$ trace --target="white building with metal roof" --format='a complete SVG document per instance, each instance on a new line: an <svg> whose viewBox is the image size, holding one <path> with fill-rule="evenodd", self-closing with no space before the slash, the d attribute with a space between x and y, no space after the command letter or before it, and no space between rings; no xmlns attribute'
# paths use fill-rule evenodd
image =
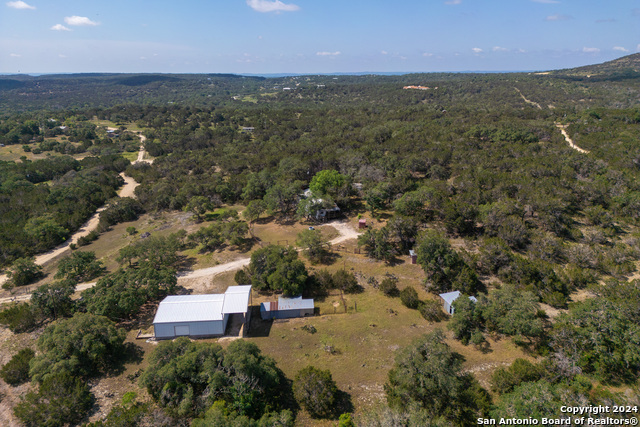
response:
<svg viewBox="0 0 640 427"><path fill-rule="evenodd" d="M444 293L439 295L442 299L444 303L444 309L448 314L453 315L455 310L452 305L455 300L461 295L461 291L454 291L452 292ZM469 296L469 299L473 301L473 302L477 302L477 299L473 296Z"/></svg>
<svg viewBox="0 0 640 427"><path fill-rule="evenodd" d="M199 337L219 336L224 335L230 315L235 314L242 314L245 325L249 319L249 307L251 292L251 285L246 286L230 286L224 294L189 295L168 296L160 303L153 322L155 339L172 339L180 336Z"/></svg>
<svg viewBox="0 0 640 427"><path fill-rule="evenodd" d="M286 298L279 296L278 301L267 302L261 303L261 317L263 320L272 319L280 319L302 317L313 315L315 307L313 299L304 299L300 296L293 298Z"/></svg>

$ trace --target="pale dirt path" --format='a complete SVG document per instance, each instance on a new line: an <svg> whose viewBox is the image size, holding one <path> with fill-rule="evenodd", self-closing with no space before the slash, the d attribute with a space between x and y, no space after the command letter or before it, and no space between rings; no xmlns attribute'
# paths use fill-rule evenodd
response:
<svg viewBox="0 0 640 427"><path fill-rule="evenodd" d="M43 265L69 250L70 244L76 244L81 237L85 237L97 228L99 221L99 216L101 212L105 210L107 206L106 205L99 208L81 228L75 233L64 243L50 251L36 256L35 263L39 265ZM139 184L132 178L124 175L124 173L119 173L126 183L123 186L118 192L118 197L135 197L134 191ZM134 161L135 164L140 161L150 163L153 161L149 159L140 160L141 156L144 157L144 146L140 146L141 150L138 155L138 160ZM0 275L0 286L5 283L9 278L5 275ZM138 135L143 143L146 139L143 135ZM7 299L0 299L0 303ZM27 297L25 294L21 298Z"/></svg>
<svg viewBox="0 0 640 427"><path fill-rule="evenodd" d="M515 90L519 93L522 98L526 103L534 106L538 108L538 109L542 109L542 106L538 103L530 100L525 97L519 89L514 87Z"/></svg>
<svg viewBox="0 0 640 427"><path fill-rule="evenodd" d="M205 277L212 277L227 272L239 270L250 264L250 257L246 257L215 266L189 271L177 272L178 282ZM330 222L321 226L327 225L333 227L341 234L329 242L333 245L338 244L348 240L354 239L358 237L359 233L349 225L348 221L343 221ZM10 298L4 298L0 299L0 304L12 301L27 301L32 296L28 295L23 295ZM77 284L76 291L78 292L95 286L96 282Z"/></svg>
<svg viewBox="0 0 640 427"><path fill-rule="evenodd" d="M558 127L571 148L581 153L588 154L590 151L581 148L576 145L575 144L573 140L571 139L565 129L569 126L567 125L563 125L559 123L555 123L556 127Z"/></svg>
<svg viewBox="0 0 640 427"><path fill-rule="evenodd" d="M178 279L190 279L208 276L214 276L226 272L239 270L250 263L250 257L246 257L223 264L212 267L186 272L182 272L178 273ZM329 242L333 245L344 242L344 241L357 238L359 233L351 227L347 221L338 221L324 224L333 227L341 234Z"/></svg>

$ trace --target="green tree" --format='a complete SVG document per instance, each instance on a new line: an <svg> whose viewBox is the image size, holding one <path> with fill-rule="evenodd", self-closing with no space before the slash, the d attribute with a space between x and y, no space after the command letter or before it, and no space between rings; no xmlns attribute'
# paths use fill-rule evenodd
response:
<svg viewBox="0 0 640 427"><path fill-rule="evenodd" d="M82 292L83 298L86 302L87 311L96 315L105 316L114 321L129 319L138 313L145 303L157 301L169 294L173 293L177 285L177 278L173 269L163 268L156 269L149 266L145 266L135 269L121 269L100 279L95 286Z"/></svg>
<svg viewBox="0 0 640 427"><path fill-rule="evenodd" d="M68 237L69 231L62 226L53 219L52 215L49 214L45 216L30 218L24 226L25 233L29 236L36 251L43 251L61 243Z"/></svg>
<svg viewBox="0 0 640 427"><path fill-rule="evenodd" d="M39 353L31 362L30 376L36 381L42 382L58 373L66 371L75 376L88 377L107 371L112 368L117 361L121 359L124 352L124 340L127 333L122 329L116 328L115 324L105 317L86 313L77 313L71 318L59 320L48 326L37 340L37 345Z"/></svg>
<svg viewBox="0 0 640 427"><path fill-rule="evenodd" d="M37 327L40 321L39 317L33 308L29 303L19 303L10 306L0 311L0 323L8 327L12 332L17 333L27 332L31 331Z"/></svg>
<svg viewBox="0 0 640 427"><path fill-rule="evenodd" d="M55 276L58 279L66 279L78 283L84 281L88 281L103 274L106 270L101 261L97 260L95 252L89 251L76 251L61 260L58 266L58 270Z"/></svg>
<svg viewBox="0 0 640 427"><path fill-rule="evenodd" d="M308 276L304 263L298 259L298 252L292 247L287 248L275 245L270 245L253 252L249 266L245 268L245 272L243 280L250 280L255 289L260 290L284 291L286 295L299 295L306 287Z"/></svg>
<svg viewBox="0 0 640 427"><path fill-rule="evenodd" d="M560 413L559 408L563 405L571 405L566 397L560 396L555 387L547 381L542 380L537 382L526 382L516 387L512 392L502 395L495 407L491 412L491 418L534 418L539 420L543 417L550 418L561 417L565 414Z"/></svg>
<svg viewBox="0 0 640 427"><path fill-rule="evenodd" d="M415 405L424 410L433 418L442 417L459 425L472 425L476 418L488 412L490 399L487 394L470 375L462 373L462 359L459 354L453 352L444 341L445 337L439 329L415 341L398 353L393 367L389 372L385 390L389 407L406 410Z"/></svg>
<svg viewBox="0 0 640 427"><path fill-rule="evenodd" d="M341 290L346 293L357 293L362 291L362 287L358 283L357 279L354 274L350 272L343 269L340 269L333 274L332 279L333 288L334 287Z"/></svg>
<svg viewBox="0 0 640 427"><path fill-rule="evenodd" d="M55 320L60 317L68 316L72 312L74 303L71 297L75 291L76 286L74 282L65 280L43 285L37 288L31 295L30 303L32 307L41 317Z"/></svg>
<svg viewBox="0 0 640 427"><path fill-rule="evenodd" d="M140 378L140 384L145 387L157 403L174 415L183 416L191 416L203 413L205 408L217 401L224 400L222 416L228 407L230 412L256 419L264 415L267 410L282 410L288 390L285 377L270 357L264 356L256 345L243 340L233 341L226 350L216 343L203 343L191 342L186 336L170 342L160 343L149 357L150 364Z"/></svg>
<svg viewBox="0 0 640 427"><path fill-rule="evenodd" d="M325 262L330 254L330 245L318 230L305 230L297 234L296 245L303 249L303 253L308 257L310 261L314 263Z"/></svg>
<svg viewBox="0 0 640 427"><path fill-rule="evenodd" d="M411 309L417 309L420 303L420 301L416 290L412 286L408 286L401 290L399 295L402 302L405 306Z"/></svg>
<svg viewBox="0 0 640 427"><path fill-rule="evenodd" d="M335 170L323 170L316 173L310 182L309 187L312 193L318 197L323 197L327 195L334 199L335 199L339 196L345 196L346 188L349 182L348 178Z"/></svg>
<svg viewBox="0 0 640 427"><path fill-rule="evenodd" d="M258 220L261 215L265 212L266 208L264 201L260 199L261 200L252 200L245 208L242 213L243 218L248 221L249 227L250 232L253 233L252 228L254 222Z"/></svg>
<svg viewBox="0 0 640 427"><path fill-rule="evenodd" d="M455 285L458 291L471 295L475 295L482 285L474 271L467 265L461 255L452 248L446 238L439 233L433 230L427 230L421 237L416 248L417 260L425 272L427 277L427 287L431 292L439 293L451 291Z"/></svg>
<svg viewBox="0 0 640 427"><path fill-rule="evenodd" d="M44 276L42 270L42 266L36 264L33 258L18 258L11 266L8 273L9 279L3 286L3 288L11 288L17 286L24 286L34 282Z"/></svg>
<svg viewBox="0 0 640 427"><path fill-rule="evenodd" d="M534 364L524 359L518 358L507 368L501 367L495 370L491 377L492 389L501 394L508 393L521 384L527 382L535 382L541 379L545 373L543 367Z"/></svg>
<svg viewBox="0 0 640 427"><path fill-rule="evenodd" d="M385 228L377 230L373 229L369 229L358 237L358 245L363 246L368 256L377 260L382 260L389 262L395 258L395 248L389 237L389 230Z"/></svg>
<svg viewBox="0 0 640 427"><path fill-rule="evenodd" d="M193 196L189 201L182 209L186 212L192 212L196 217L199 222L203 220L203 215L208 211L214 208L214 206L208 198L204 196Z"/></svg>
<svg viewBox="0 0 640 427"><path fill-rule="evenodd" d="M322 370L312 366L308 366L297 373L293 384L293 389L294 395L299 404L314 418L329 418L334 416L334 406L336 401L338 389L333 379L329 370Z"/></svg>
<svg viewBox="0 0 640 427"><path fill-rule="evenodd" d="M480 297L476 310L479 310L482 317L485 321L485 325L488 330L515 337L519 339L526 338L530 341L536 338L540 338L545 334L544 325L539 315L539 307L538 298L531 292L518 290L514 285L504 285L500 289L496 289L487 297Z"/></svg>
<svg viewBox="0 0 640 427"><path fill-rule="evenodd" d="M473 334L482 327L482 320L480 317L480 313L476 312L476 303L466 295L462 294L453 302L454 312L448 325L448 328L453 331L455 338L461 341L464 345L468 344Z"/></svg>
<svg viewBox="0 0 640 427"><path fill-rule="evenodd" d="M31 391L27 393L25 397L14 409L15 414L27 427L58 427L77 424L83 420L93 405L95 399L86 382L65 372L51 374L41 383L37 392Z"/></svg>
<svg viewBox="0 0 640 427"><path fill-rule="evenodd" d="M36 353L30 348L24 348L12 357L11 360L0 369L0 376L4 381L13 386L16 386L29 381L29 363Z"/></svg>

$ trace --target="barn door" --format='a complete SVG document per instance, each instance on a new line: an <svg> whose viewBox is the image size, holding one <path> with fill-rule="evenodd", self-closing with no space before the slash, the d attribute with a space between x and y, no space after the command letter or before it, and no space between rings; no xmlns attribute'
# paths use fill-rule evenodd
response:
<svg viewBox="0 0 640 427"><path fill-rule="evenodd" d="M189 324L184 326L175 326L174 329L175 336L189 336L190 334Z"/></svg>

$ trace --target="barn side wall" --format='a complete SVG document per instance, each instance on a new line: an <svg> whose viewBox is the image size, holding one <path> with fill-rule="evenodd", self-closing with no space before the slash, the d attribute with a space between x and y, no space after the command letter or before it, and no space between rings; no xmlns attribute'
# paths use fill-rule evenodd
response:
<svg viewBox="0 0 640 427"><path fill-rule="evenodd" d="M207 336L224 335L226 324L226 315L224 320L217 321L195 322L179 322L154 324L155 339L172 339L176 337L175 332L175 326L189 326L189 336L193 337L202 336Z"/></svg>

